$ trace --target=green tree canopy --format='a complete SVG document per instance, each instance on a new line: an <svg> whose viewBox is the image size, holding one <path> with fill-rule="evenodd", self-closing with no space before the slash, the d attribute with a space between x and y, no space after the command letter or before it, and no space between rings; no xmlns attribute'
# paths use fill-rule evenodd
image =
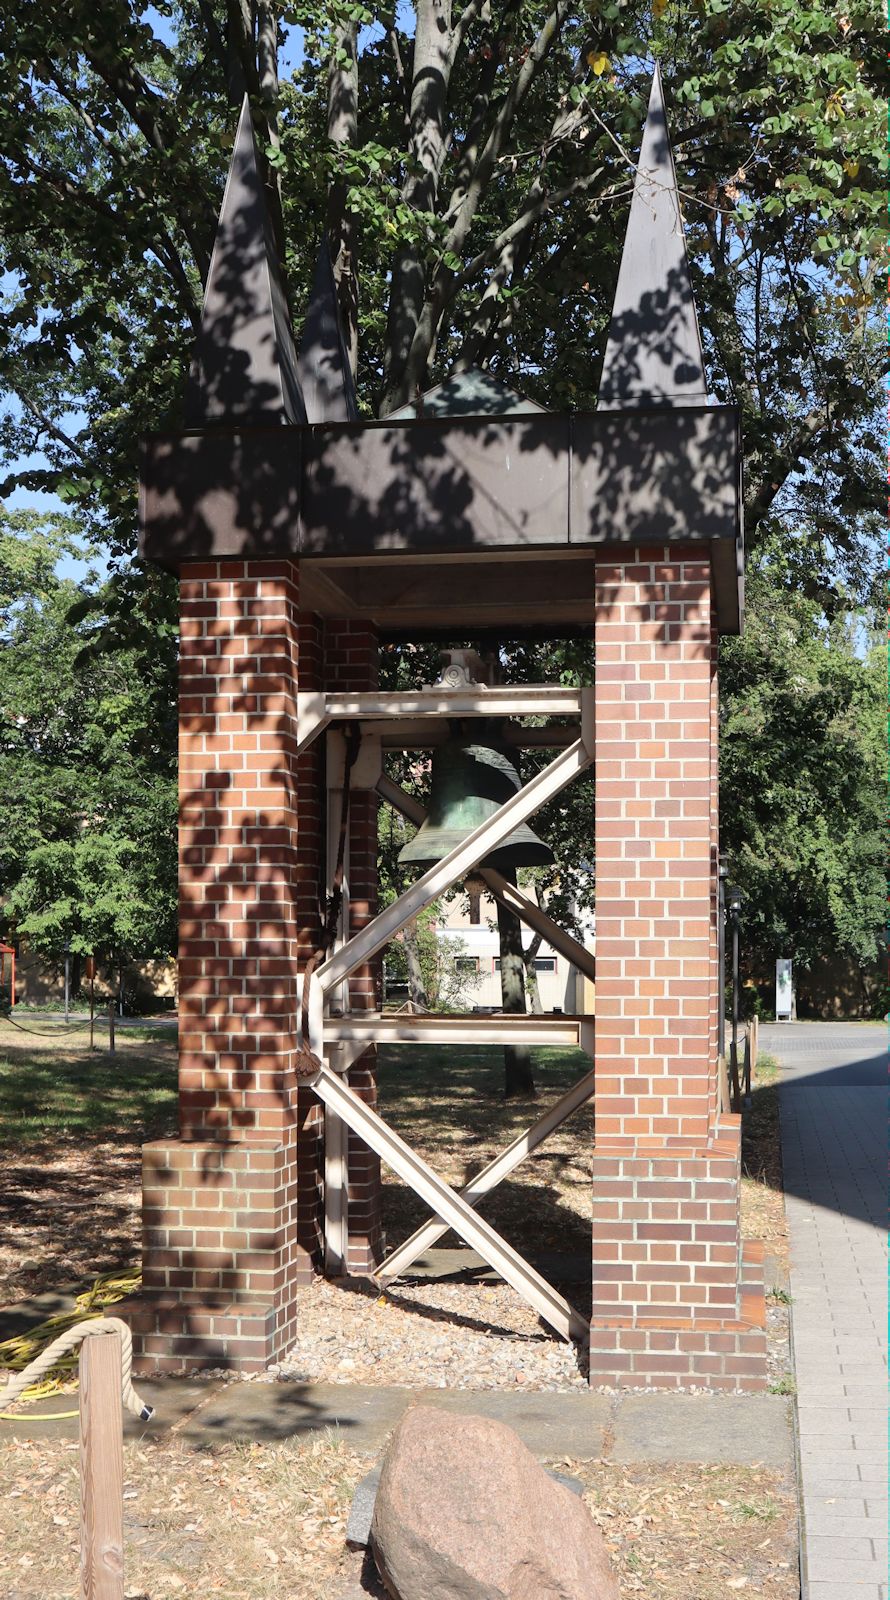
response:
<svg viewBox="0 0 890 1600"><path fill-rule="evenodd" d="M31 529L33 544L28 593L21 593L3 620L0 656L0 788L4 822L0 834L0 917L6 930L26 935L33 950L58 960L67 939L74 953L122 957L168 955L175 947L176 889L176 793L170 752L175 713L162 663L151 677L130 651L91 656L87 631L71 620L75 605L85 597L75 584L57 579L44 565L55 554L54 530ZM0 569L22 570L12 546L22 539L20 533L0 535Z"/></svg>
<svg viewBox="0 0 890 1600"><path fill-rule="evenodd" d="M23 777L8 776L18 851L80 836L62 817L114 821L114 838L142 840L106 751L122 752L162 788L172 770L176 589L169 576L134 562L139 434L177 423L238 106L250 94L298 334L320 236L328 229L364 414L381 414L463 365L481 363L553 409L593 407L653 57L661 60L712 390L740 402L746 447L746 528L749 556L761 572L747 640L725 648L726 824L766 935L783 868L752 801L734 822L729 780L765 752L741 759L749 727L737 705L746 666L749 702L781 695L768 633L774 619L795 619L793 653L841 678L861 671L844 643L844 617L876 594L877 402L881 355L874 304L883 212L883 20L875 2L799 5L793 0L598 0L579 8L560 0L417 0L394 11L336 0L327 6L166 0L147 10L132 0L8 0L0 59L0 232L6 264L6 315L0 335L0 447L6 486L56 493L67 507L66 533L101 542L112 570L101 596L82 601L67 644L60 614L71 596L27 602L47 586L48 530L32 529L30 577L2 581L13 656L34 664L39 630L51 629L59 663L80 659L77 696L63 685L15 715L4 760L21 757ZM579 669L575 643L547 651L506 643L509 671L534 679ZM824 864L796 878L809 895L786 913L832 940L840 923L812 912L826 881L845 874ZM817 784L799 815L799 845L821 860L839 836L819 834ZM873 935L871 889L845 899L863 953ZM561 814L552 820L564 861L587 856ZM100 747L104 790L85 797L79 772ZM34 667L4 679L5 704L15 707ZM865 775L861 833L871 838Z"/></svg>
<svg viewBox="0 0 890 1600"><path fill-rule="evenodd" d="M721 835L732 869L744 892L744 940L750 958L765 965L778 957L792 957L805 967L817 957L835 953L864 969L874 968L879 955L885 896L882 862L883 797L879 777L886 754L885 703L885 657L875 641L868 650L861 631L842 618L827 627L811 600L777 593L763 573L755 576L748 624L741 638L725 642L722 654L721 781Z"/></svg>

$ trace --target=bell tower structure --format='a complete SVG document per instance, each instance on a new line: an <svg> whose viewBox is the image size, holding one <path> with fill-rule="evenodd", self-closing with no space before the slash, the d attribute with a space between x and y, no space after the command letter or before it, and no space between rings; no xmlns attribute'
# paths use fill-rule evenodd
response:
<svg viewBox="0 0 890 1600"><path fill-rule="evenodd" d="M602 1385L765 1387L764 1305L756 1254L740 1244L740 1123L723 1104L717 1060L717 663L719 635L742 628L741 452L737 408L709 402L659 74L655 75L595 414L551 415L481 371L461 374L382 422L359 420L326 250L321 253L298 356L275 258L248 107L239 124L191 379L188 430L143 442L141 554L177 572L181 582L180 1137L145 1146L143 1292L127 1308L141 1371L218 1365L258 1371L300 1339L295 1290L314 1268L393 1276L450 1225L564 1336L589 1343L591 1382ZM593 976L592 958L491 864L504 840L589 766L595 765L596 1013L580 1016L392 1019L377 1005L378 952L434 896L477 869L493 894ZM376 1115L374 1043L382 1038L499 1042L576 1044L594 1059L574 1089L458 1196ZM444 855L383 913L376 906L376 807L379 794L423 824L424 812L381 773L380 749L409 723L426 749L443 742L450 719L493 719L520 745L528 715L552 720L553 759L517 791L512 781L467 836L440 840ZM592 1322L583 1317L477 1214L477 1201L594 1090ZM460 637L525 629L595 633L596 684L578 687L445 685L397 701L376 687L378 634ZM434 1213L426 1227L381 1261L379 1159L386 1159Z"/></svg>

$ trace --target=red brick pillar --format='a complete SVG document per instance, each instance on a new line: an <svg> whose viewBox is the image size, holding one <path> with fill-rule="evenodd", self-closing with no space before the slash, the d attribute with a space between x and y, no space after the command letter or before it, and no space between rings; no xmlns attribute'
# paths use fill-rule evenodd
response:
<svg viewBox="0 0 890 1600"><path fill-rule="evenodd" d="M362 1274L371 1271L383 1258L380 1160L363 1141L350 1131L348 1139L348 1180L349 1184L347 1268L350 1273ZM349 853L350 935L357 934L377 912L377 796L373 790L353 787L350 800ZM378 645L376 631L363 621L329 621L325 628L325 675L327 688L360 692L378 687ZM382 1000L380 962L377 958L358 969L349 979L349 1005L352 1010L378 1010ZM350 1068L346 1080L368 1105L377 1108L377 1064L376 1047L370 1048Z"/></svg>
<svg viewBox="0 0 890 1600"><path fill-rule="evenodd" d="M291 1070L299 1030L298 947L309 882L318 882L319 820L298 796L295 719L300 650L298 634L299 572L289 561L228 561L184 566L181 579L180 784L180 1139L149 1144L144 1151L144 1292L128 1311L140 1370L168 1371L209 1364L257 1371L284 1352L295 1336L294 1294L297 1276L297 1105Z"/></svg>
<svg viewBox="0 0 890 1600"><path fill-rule="evenodd" d="M750 1274L739 1244L740 1119L718 1114L716 1044L717 1004L717 646L709 561L699 546L606 553L597 563L596 680L596 1142L593 1167L593 1295L591 1383L638 1386L764 1387L763 1295L742 1287Z"/></svg>

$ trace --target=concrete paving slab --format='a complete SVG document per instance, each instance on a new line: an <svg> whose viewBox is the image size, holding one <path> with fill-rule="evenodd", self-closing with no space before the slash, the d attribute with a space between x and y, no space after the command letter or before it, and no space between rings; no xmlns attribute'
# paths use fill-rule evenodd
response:
<svg viewBox="0 0 890 1600"><path fill-rule="evenodd" d="M790 1402L780 1395L682 1395L654 1394L631 1396L619 1400L614 1421L615 1439L612 1457L619 1462L652 1461L678 1461L750 1464L761 1463L791 1472L794 1459Z"/></svg>
<svg viewBox="0 0 890 1600"><path fill-rule="evenodd" d="M215 1395L221 1385L173 1378L158 1380L137 1379L135 1386L138 1396L154 1408L155 1416L146 1424L129 1414L124 1412L124 1437L147 1437L163 1435ZM0 1422L1 1436L40 1439L76 1439L78 1435L79 1396L74 1393L47 1396L16 1415L14 1421Z"/></svg>
<svg viewBox="0 0 890 1600"><path fill-rule="evenodd" d="M846 1593L849 1594L855 1584L876 1584L880 1581L877 1575L882 1571L880 1564L872 1558L857 1560L849 1558L839 1547L836 1555L832 1557L823 1555L815 1556L808 1564L808 1578L810 1587L814 1584L820 1582L844 1583L848 1585Z"/></svg>
<svg viewBox="0 0 890 1600"><path fill-rule="evenodd" d="M270 1383L240 1383L227 1384L201 1411L196 1412L181 1431L181 1438L197 1447L220 1441L270 1442L306 1437L328 1430L337 1431L349 1447L362 1454L377 1454L409 1403L413 1392L407 1388L282 1382Z"/></svg>
<svg viewBox="0 0 890 1600"><path fill-rule="evenodd" d="M601 1456L613 1406L609 1397L595 1394L543 1392L520 1394L491 1391L451 1391L435 1389L414 1391L415 1401L458 1413L469 1412L503 1422L512 1428L535 1455L544 1460L566 1456L581 1459L595 1459Z"/></svg>
<svg viewBox="0 0 890 1600"><path fill-rule="evenodd" d="M810 1570L814 1570L821 1558L832 1560L842 1559L849 1562L872 1562L876 1556L870 1536L840 1534L840 1530L826 1534L813 1532L808 1527L807 1540L807 1547Z"/></svg>
<svg viewBox="0 0 890 1600"><path fill-rule="evenodd" d="M868 1540L870 1550L874 1532L880 1525L876 1520L865 1517L837 1517L825 1516L812 1508L805 1511L807 1532L810 1539L821 1537L836 1539L843 1538L847 1542L859 1539Z"/></svg>
<svg viewBox="0 0 890 1600"><path fill-rule="evenodd" d="M91 1286L87 1283L61 1286L9 1307L0 1308L0 1343L21 1336L52 1316L74 1310L77 1295Z"/></svg>
<svg viewBox="0 0 890 1600"><path fill-rule="evenodd" d="M887 1591L883 1585L870 1583L858 1584L842 1584L815 1582L808 1586L808 1600L887 1600Z"/></svg>

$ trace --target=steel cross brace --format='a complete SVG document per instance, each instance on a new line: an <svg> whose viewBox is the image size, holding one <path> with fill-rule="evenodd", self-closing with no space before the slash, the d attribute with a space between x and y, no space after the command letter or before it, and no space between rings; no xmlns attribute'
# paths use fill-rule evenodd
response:
<svg viewBox="0 0 890 1600"><path fill-rule="evenodd" d="M392 939L400 930L500 844L516 826L525 821L590 765L593 758L593 743L590 731L585 725L590 719L582 714L582 736L539 772L502 806L417 880L412 886L317 969L319 996L326 994ZM317 1042L313 1046L317 1053L322 1041L322 1016L320 1005L310 1023ZM586 701L589 691L582 691L582 699Z"/></svg>
<svg viewBox="0 0 890 1600"><path fill-rule="evenodd" d="M494 868L478 868L478 873L493 895L587 976L595 982L595 956L563 929L538 905ZM378 780L376 787L382 798L419 827L426 819L427 813L423 805L383 774Z"/></svg>
<svg viewBox="0 0 890 1600"><path fill-rule="evenodd" d="M325 1064L312 1084L315 1093L399 1175L445 1223L457 1232L504 1280L512 1286L563 1339L585 1341L588 1336L588 1325L579 1312L449 1186L412 1149Z"/></svg>
<svg viewBox="0 0 890 1600"><path fill-rule="evenodd" d="M490 1192L576 1110L594 1095L596 1073L592 1070L583 1077L536 1122L521 1134L478 1173L460 1192L460 1199L474 1208L482 1197ZM448 1225L437 1218L426 1223L386 1258L373 1275L379 1281L386 1282L404 1273L413 1261L448 1231Z"/></svg>

